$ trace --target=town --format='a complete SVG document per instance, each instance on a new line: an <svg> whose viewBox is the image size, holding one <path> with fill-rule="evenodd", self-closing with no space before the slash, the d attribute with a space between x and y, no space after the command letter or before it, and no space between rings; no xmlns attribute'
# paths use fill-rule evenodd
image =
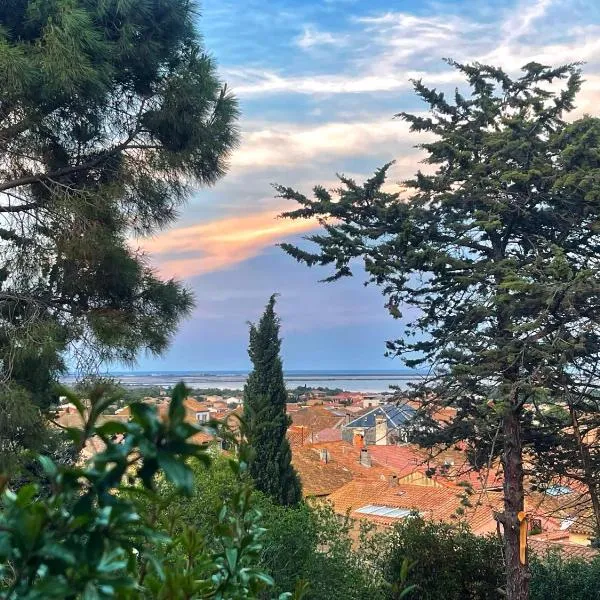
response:
<svg viewBox="0 0 600 600"><path fill-rule="evenodd" d="M313 389L289 394L291 402L285 404L290 420L287 435L292 451L292 463L300 478L304 497L309 501L328 502L340 519L351 518L357 530L363 520L385 528L413 513L434 521L453 523L464 522L477 535L495 534L498 528L494 513L502 507L502 470L497 461L479 470L471 465L465 447L459 444L449 448L424 448L411 442L415 432L412 417L420 406L413 401L406 401L393 392L376 393L344 392L329 393L325 390ZM589 495L579 481L557 476L554 481L538 490L528 477L526 504L529 549L543 555L554 548L567 557L594 558L600 551L590 545L595 527ZM238 433L239 417L243 418L243 391L236 396L203 395L201 390L183 400L186 421L206 427L191 438L196 443L226 452L227 447L217 429L221 424ZM65 402L57 409L56 424L62 427L82 426L82 419L74 405ZM169 406L169 389L161 389L159 397L143 397L142 402L155 407L162 418L167 418ZM132 416L128 405L104 416L101 421L128 421ZM84 460L103 448L100 440L91 438L82 454ZM441 425L453 417L451 408L436 414Z"/></svg>

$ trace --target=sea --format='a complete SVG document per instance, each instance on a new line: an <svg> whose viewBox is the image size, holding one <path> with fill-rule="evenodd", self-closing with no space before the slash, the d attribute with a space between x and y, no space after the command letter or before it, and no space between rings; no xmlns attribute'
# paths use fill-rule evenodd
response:
<svg viewBox="0 0 600 600"><path fill-rule="evenodd" d="M375 393L390 391L392 386L402 389L406 388L409 383L418 381L422 376L419 372L412 370L381 371L375 370L340 370L336 371L314 370L292 370L283 372L287 388L294 389L305 386L311 388L324 387L356 392ZM188 387L195 389L205 388L238 390L243 388L248 375L248 371L127 371L116 371L104 374L113 378L125 387L144 387L157 386L168 388L183 380ZM76 380L75 374L64 377L64 383L71 384Z"/></svg>

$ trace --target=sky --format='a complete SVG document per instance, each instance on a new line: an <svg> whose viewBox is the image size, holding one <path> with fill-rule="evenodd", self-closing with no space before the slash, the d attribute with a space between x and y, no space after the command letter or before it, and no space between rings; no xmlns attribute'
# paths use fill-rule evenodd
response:
<svg viewBox="0 0 600 600"><path fill-rule="evenodd" d="M400 111L418 112L426 109L412 92L410 80L421 78L425 84L450 92L463 85L456 72L441 60L447 56L462 62L478 61L499 66L516 76L521 66L533 60L551 65L583 60L585 81L574 116L595 112L600 102L600 4L594 0L484 0L442 1L386 0L204 0L198 22L207 50L218 62L220 76L239 99L241 143L231 157L229 173L213 187L196 190L173 228L139 242L160 274L184 280L196 295L196 307L190 318L183 322L169 350L159 358L140 356L137 370L241 370L249 367L247 352L248 322L258 319L271 293L280 293L277 307L282 323L284 368L291 369L401 369L403 363L384 357L385 341L399 336L403 325L388 316L380 292L357 277L330 284L318 283L329 271L308 268L295 262L275 245L283 241L300 241L316 224L278 219L277 214L295 207L275 197L272 183L286 184L308 194L316 183L334 188L338 172L361 181L386 162L396 160L388 185L391 190L417 171L422 156L415 146L421 139L393 116Z"/></svg>

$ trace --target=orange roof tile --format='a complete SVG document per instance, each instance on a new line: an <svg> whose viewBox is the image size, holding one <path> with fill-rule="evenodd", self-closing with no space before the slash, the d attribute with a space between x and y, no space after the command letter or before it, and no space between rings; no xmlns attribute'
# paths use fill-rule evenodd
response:
<svg viewBox="0 0 600 600"><path fill-rule="evenodd" d="M305 407L291 413L292 424L296 426L302 426L307 427L310 433L316 433L322 430L342 425L344 417L336 414L321 405L315 406Z"/></svg>
<svg viewBox="0 0 600 600"><path fill-rule="evenodd" d="M201 412L210 410L210 407L208 403L198 401L198 400L192 397L189 397L184 400L184 406L186 411L197 412Z"/></svg>
<svg viewBox="0 0 600 600"><path fill-rule="evenodd" d="M559 541L552 541L540 539L537 536L528 538L528 548L534 553L540 556L553 552L559 552L564 558L577 558L585 560L592 560L600 555L599 550L589 546Z"/></svg>
<svg viewBox="0 0 600 600"><path fill-rule="evenodd" d="M434 469L435 473L430 476L441 482L447 481L455 483L462 481L468 483L475 489L495 489L501 487L502 480L498 473L497 469L476 471L469 464L466 453L460 450L452 449L436 450L430 451L414 444L380 446L375 445L369 447L372 457L379 463L395 469L401 478L416 472L425 473L430 469Z"/></svg>
<svg viewBox="0 0 600 600"><path fill-rule="evenodd" d="M501 495L497 494L475 502L471 499L472 507L464 507L461 501L462 489L458 487L439 487L402 484L391 485L388 480L382 481L354 480L335 491L328 498L337 514L348 514L355 519L365 519L384 525L392 525L397 519L376 516L357 512L357 510L367 505L372 505L418 511L424 518L446 522L456 522L463 520L470 525L474 533L481 534L492 532L496 527L494 516L495 505L501 501Z"/></svg>
<svg viewBox="0 0 600 600"><path fill-rule="evenodd" d="M292 462L301 479L304 496L326 496L354 479L369 480L386 479L393 474L393 470L379 466L366 467L359 463L360 449L344 441L332 441L292 447ZM321 449L326 449L328 454L328 462L321 461L320 454Z"/></svg>

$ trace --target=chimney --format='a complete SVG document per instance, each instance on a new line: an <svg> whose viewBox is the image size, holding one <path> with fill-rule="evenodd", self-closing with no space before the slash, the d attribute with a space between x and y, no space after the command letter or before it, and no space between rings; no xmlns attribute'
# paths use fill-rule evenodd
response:
<svg viewBox="0 0 600 600"><path fill-rule="evenodd" d="M375 445L388 445L388 435L387 416L384 414L380 415L376 415L375 420Z"/></svg>
<svg viewBox="0 0 600 600"><path fill-rule="evenodd" d="M327 449L326 448L322 448L319 450L320 460L320 461L326 464L328 463L328 458L329 458Z"/></svg>
<svg viewBox="0 0 600 600"><path fill-rule="evenodd" d="M353 445L357 447L362 447L364 444L364 436L358 433L354 433L353 438Z"/></svg>
<svg viewBox="0 0 600 600"><path fill-rule="evenodd" d="M389 484L391 488L394 488L398 486L398 476L395 474L394 474L389 477Z"/></svg>
<svg viewBox="0 0 600 600"><path fill-rule="evenodd" d="M368 448L361 448L359 461L361 465L367 467L371 467L372 463L371 458L367 449Z"/></svg>

